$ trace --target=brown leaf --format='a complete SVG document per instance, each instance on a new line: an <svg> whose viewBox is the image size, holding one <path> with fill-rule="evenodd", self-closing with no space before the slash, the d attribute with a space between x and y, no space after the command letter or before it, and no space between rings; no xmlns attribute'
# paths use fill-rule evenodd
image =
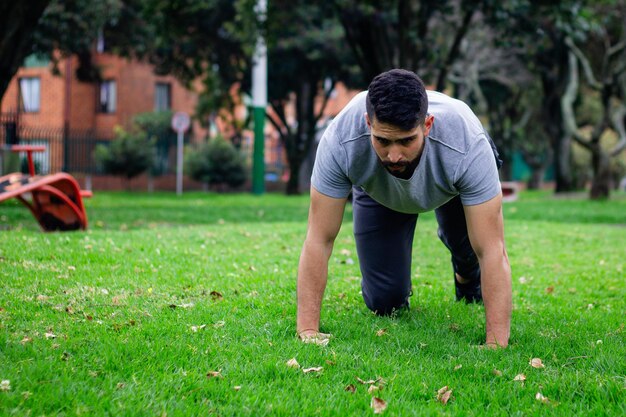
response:
<svg viewBox="0 0 626 417"><path fill-rule="evenodd" d="M542 394L539 392L535 395L535 399L545 404L551 403L550 402L550 400Z"/></svg>
<svg viewBox="0 0 626 417"><path fill-rule="evenodd" d="M323 367L313 367L309 368L302 369L303 373L307 374L308 373L319 372L323 370Z"/></svg>
<svg viewBox="0 0 626 417"><path fill-rule="evenodd" d="M382 391L382 386L372 385L370 385L368 389L368 393L370 394L374 392L381 391Z"/></svg>
<svg viewBox="0 0 626 417"><path fill-rule="evenodd" d="M502 376L503 375L501 371L496 369L493 369L492 372L492 374L498 377Z"/></svg>
<svg viewBox="0 0 626 417"><path fill-rule="evenodd" d="M387 402L380 398L376 397L372 397L371 402L371 407L374 411L374 414L381 414L387 407Z"/></svg>
<svg viewBox="0 0 626 417"><path fill-rule="evenodd" d="M450 399L452 392L453 391L447 387L449 386L444 386L437 391L437 400L443 404L446 405Z"/></svg>
<svg viewBox="0 0 626 417"><path fill-rule="evenodd" d="M362 384L367 385L375 384L382 381L384 380L380 377L375 380L364 380L358 377L356 377L357 381Z"/></svg>
<svg viewBox="0 0 626 417"><path fill-rule="evenodd" d="M300 366L296 359L294 357L286 362L286 365L291 368L300 368Z"/></svg>
<svg viewBox="0 0 626 417"><path fill-rule="evenodd" d="M353 393L356 392L356 387L352 384L348 384L344 389L345 391Z"/></svg>
<svg viewBox="0 0 626 417"><path fill-rule="evenodd" d="M540 368L545 368L545 365L543 364L541 359L537 358L532 358L529 363L533 368L542 369Z"/></svg>
<svg viewBox="0 0 626 417"><path fill-rule="evenodd" d="M519 374L515 376L513 380L522 382L526 380L526 376L523 374Z"/></svg>
<svg viewBox="0 0 626 417"><path fill-rule="evenodd" d="M223 299L223 295L219 292L214 290L210 292L210 295L213 301L221 300Z"/></svg>
<svg viewBox="0 0 626 417"><path fill-rule="evenodd" d="M73 308L71 307L73 306L67 306L65 310L68 314L73 315L75 312Z"/></svg>
<svg viewBox="0 0 626 417"><path fill-rule="evenodd" d="M550 286L545 289L546 294L552 294L554 291L554 286Z"/></svg>
<svg viewBox="0 0 626 417"><path fill-rule="evenodd" d="M33 339L29 337L25 337L19 342L24 345L27 343L33 342L32 341Z"/></svg>
<svg viewBox="0 0 626 417"><path fill-rule="evenodd" d="M386 334L387 334L387 329L383 328L384 329L381 329L376 332L376 336L380 337Z"/></svg>
<svg viewBox="0 0 626 417"><path fill-rule="evenodd" d="M221 375L221 370L217 370L219 371L209 371L206 376L208 377L206 378L223 378L222 373Z"/></svg>

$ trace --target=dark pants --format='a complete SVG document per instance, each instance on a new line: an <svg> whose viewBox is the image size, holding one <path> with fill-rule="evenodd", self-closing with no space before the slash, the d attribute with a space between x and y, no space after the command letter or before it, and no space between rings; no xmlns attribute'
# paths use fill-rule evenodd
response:
<svg viewBox="0 0 626 417"><path fill-rule="evenodd" d="M362 276L362 294L368 308L380 315L390 314L395 310L408 306L408 299L411 294L411 263L413 238L418 215L396 212L379 204L358 187L353 187L353 206L354 232ZM471 246L468 235L463 208L458 196L434 211L439 225L438 236L451 253L453 270L465 279L479 279L480 271L477 258Z"/></svg>

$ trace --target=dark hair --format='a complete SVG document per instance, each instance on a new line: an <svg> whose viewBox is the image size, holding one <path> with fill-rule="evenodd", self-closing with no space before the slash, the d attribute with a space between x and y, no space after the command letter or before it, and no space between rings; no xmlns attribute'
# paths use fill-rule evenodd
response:
<svg viewBox="0 0 626 417"><path fill-rule="evenodd" d="M423 81L414 73L403 69L394 69L377 75L370 83L366 100L367 113L371 121L376 121L392 125L403 130L411 130L424 122L428 107L428 101Z"/></svg>

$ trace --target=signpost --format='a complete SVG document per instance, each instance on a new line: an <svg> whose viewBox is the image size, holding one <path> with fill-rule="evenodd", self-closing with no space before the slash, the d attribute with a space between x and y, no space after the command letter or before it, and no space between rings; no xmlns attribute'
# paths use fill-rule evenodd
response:
<svg viewBox="0 0 626 417"><path fill-rule="evenodd" d="M190 116L184 112L177 112L172 116L171 126L173 130L177 132L177 158L176 181L176 195L182 195L183 183L183 152L184 134L189 128L191 123Z"/></svg>

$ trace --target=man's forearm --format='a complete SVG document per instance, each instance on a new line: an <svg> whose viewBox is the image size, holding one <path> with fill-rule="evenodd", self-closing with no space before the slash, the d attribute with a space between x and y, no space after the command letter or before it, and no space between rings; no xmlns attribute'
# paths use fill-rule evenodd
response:
<svg viewBox="0 0 626 417"><path fill-rule="evenodd" d="M509 341L512 304L511 283L511 273L509 264L506 254L495 254L490 257L488 256L481 260L481 284L486 316L486 343L489 345L507 346Z"/></svg>
<svg viewBox="0 0 626 417"><path fill-rule="evenodd" d="M298 270L297 293L297 302L298 306L297 317L297 332L310 331L318 332L319 328L320 316L322 300L327 281L328 267L328 260L332 251L333 243L318 244L305 241L301 256Z"/></svg>

